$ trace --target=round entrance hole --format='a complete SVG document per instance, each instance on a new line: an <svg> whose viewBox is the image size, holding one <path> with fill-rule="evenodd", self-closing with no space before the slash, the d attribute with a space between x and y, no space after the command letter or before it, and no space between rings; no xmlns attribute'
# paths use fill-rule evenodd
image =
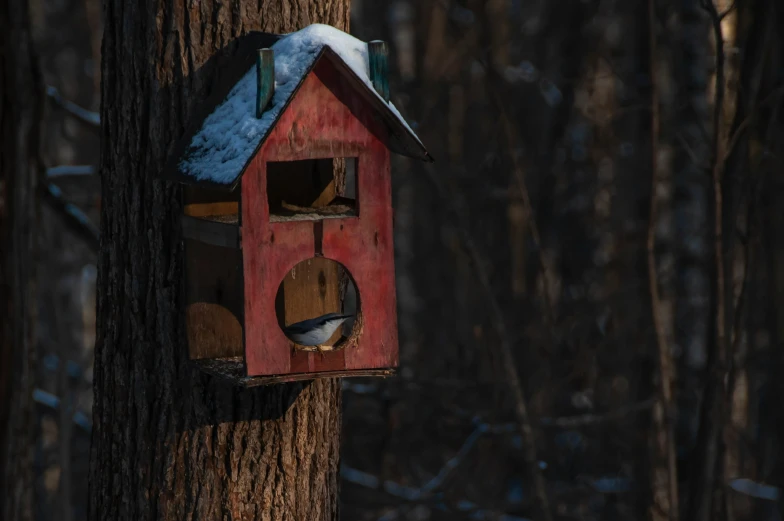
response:
<svg viewBox="0 0 784 521"><path fill-rule="evenodd" d="M360 299L354 282L348 270L341 263L321 257L315 257L298 263L280 282L275 299L275 310L279 327L296 348L307 351L319 351L323 352L342 349L349 345L357 338L361 328L361 318Z"/></svg>

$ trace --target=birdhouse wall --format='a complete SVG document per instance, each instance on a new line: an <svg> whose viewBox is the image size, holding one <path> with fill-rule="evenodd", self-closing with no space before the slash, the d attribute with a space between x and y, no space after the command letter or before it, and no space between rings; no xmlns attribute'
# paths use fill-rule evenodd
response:
<svg viewBox="0 0 784 521"><path fill-rule="evenodd" d="M242 254L240 249L217 246L193 239L184 239L186 291L185 296L186 304L185 308L189 355L192 360L228 358L243 355L243 316L244 312Z"/></svg>
<svg viewBox="0 0 784 521"><path fill-rule="evenodd" d="M372 108L328 59L321 59L299 89L243 175L241 212L245 297L245 358L248 376L256 376L328 371L345 371L396 367L398 358L389 151L383 143L385 129L376 119ZM275 313L275 296L281 281L296 263L321 255L342 264L355 282L360 303L362 331L355 345L322 355L294 350L292 342L281 332ZM268 162L295 161L336 157L357 157L357 216L277 222L271 222L268 204L266 175Z"/></svg>

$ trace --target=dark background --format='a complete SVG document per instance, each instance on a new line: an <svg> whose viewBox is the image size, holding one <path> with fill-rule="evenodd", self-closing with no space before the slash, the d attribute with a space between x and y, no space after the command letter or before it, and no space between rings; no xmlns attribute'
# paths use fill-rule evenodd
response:
<svg viewBox="0 0 784 521"><path fill-rule="evenodd" d="M684 510L708 489L729 519L780 520L774 495L783 484L781 407L784 328L784 196L781 105L784 87L784 8L774 0L715 1L715 13L696 0L657 0L652 18L646 2L635 0L352 0L351 33L364 40L382 39L391 43L391 97L437 160L432 166L395 157L393 175L401 364L397 379L344 380L342 519L351 520L525 519L538 499L533 474L540 475L556 519L666 519L665 418L672 419L680 502ZM85 519L92 391L91 370L94 339L96 250L47 206L42 207L38 265L37 516L38 520ZM99 128L87 113L75 118L68 101L98 114L101 12L98 0L39 0L33 3L34 38L49 91L43 149L50 182L94 224L99 219L100 181L93 168L98 164ZM717 185L721 196L723 272L718 273L714 229ZM657 296L651 294L647 238L654 229ZM661 408L661 382L672 381L674 398L670 416ZM721 19L723 51L718 69L714 23ZM709 456L719 463L709 480L698 469ZM521 418L535 429L535 446L521 435ZM651 185L655 170L656 216L651 222ZM660 376L661 352L674 363ZM718 433L718 453L709 449L710 432ZM715 335L720 322L727 326L724 344ZM715 112L717 85L723 93L720 113Z"/></svg>

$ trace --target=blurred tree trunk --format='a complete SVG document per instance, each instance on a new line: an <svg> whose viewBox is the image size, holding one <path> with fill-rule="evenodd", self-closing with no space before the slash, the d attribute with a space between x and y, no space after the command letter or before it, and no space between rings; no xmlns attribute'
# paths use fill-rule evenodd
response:
<svg viewBox="0 0 784 521"><path fill-rule="evenodd" d="M670 149L668 143L661 143L661 108L662 98L670 102L668 91L670 76L666 60L662 59L664 53L659 52L657 38L658 29L655 0L648 0L649 66L651 92L651 186L647 246L651 311L658 354L658 399L654 407L652 419L653 431L650 438L652 499L649 509L650 520L657 521L680 519L680 501L678 491L678 474L676 459L677 450L674 433L673 419L676 411L673 391L676 378L675 367L672 354L672 320L668 310L672 308L671 282L666 271L659 268L656 252L657 248L663 251L658 260L671 254L671 241L667 240L663 245L657 244L657 232L669 224L663 218L662 205L671 202L660 195L669 192ZM665 284L662 284L661 270L665 272Z"/></svg>
<svg viewBox="0 0 784 521"><path fill-rule="evenodd" d="M674 51L672 55L676 96L663 118L669 119L675 150L673 161L673 183L674 241L676 270L675 281L674 325L676 350L679 355L677 371L678 419L678 442L687 446L694 445L699 427L698 414L707 359L710 307L710 268L711 252L708 233L712 226L709 220L709 177L706 173L710 163L710 137L705 133L710 127L709 105L706 99L708 90L709 71L712 66L709 50L710 27L698 0L677 0L672 2L679 23L669 33Z"/></svg>
<svg viewBox="0 0 784 521"><path fill-rule="evenodd" d="M740 477L759 479L759 473L747 440L755 438L758 422L754 404L758 401L757 386L750 377L749 364L756 343L749 311L749 297L753 295L755 273L765 268L757 268L760 245L761 191L765 183L764 164L757 158L752 159L750 140L760 138L770 143L770 124L759 124L758 132L744 130L740 125L760 121L759 102L773 91L769 86L763 84L776 27L776 18L767 15L777 5L767 0L754 0L737 5L737 9L729 11L731 2L724 0L717 7L727 13L722 22L726 49L739 51L727 53L727 71L725 78L727 97L724 114L729 142L738 137L732 150L727 150L726 172L724 178L724 247L728 257L725 266L728 340L727 417L722 439L725 447L723 470L725 481ZM739 494L727 493L726 501L727 519L738 521L756 519L753 498ZM740 230L746 239L739 241ZM771 109L776 111L776 105L770 104Z"/></svg>
<svg viewBox="0 0 784 521"><path fill-rule="evenodd" d="M679 461L681 481L689 481L690 487L684 491L682 502L686 505L684 519L693 519L704 480L708 480L708 488L712 487L714 476L704 475L700 465L705 455L697 438L704 438L705 423L700 423L700 412L706 380L711 320L713 250L710 231L712 230L710 176L711 155L710 72L715 62L710 49L711 26L700 0L674 0L658 5L662 12L673 12L672 18L666 25L665 39L670 41L674 89L672 101L663 107L662 117L673 145L672 176L673 195L674 301L674 316L673 320L675 364L676 438L677 446L693 448L689 461Z"/></svg>
<svg viewBox="0 0 784 521"><path fill-rule="evenodd" d="M0 307L0 449L0 519L12 521L32 519L34 408L32 398L35 351L34 339L33 254L36 217L36 197L37 175L40 165L39 145L43 90L36 57L32 45L29 10L27 0L10 0L0 5L0 25L3 29L0 35Z"/></svg>
<svg viewBox="0 0 784 521"><path fill-rule="evenodd" d="M102 63L102 220L99 262L93 446L90 467L89 520L269 519L325 520L338 518L338 471L341 407L340 383L336 379L242 390L215 382L189 366L181 322L180 290L183 276L178 219L180 208L180 187L153 179L163 166L169 146L179 137L193 107L209 93L216 79L217 51L230 45L234 38L249 31L289 32L319 21L348 30L349 0L315 0L166 2L154 0L141 9L136 3L105 1Z"/></svg>

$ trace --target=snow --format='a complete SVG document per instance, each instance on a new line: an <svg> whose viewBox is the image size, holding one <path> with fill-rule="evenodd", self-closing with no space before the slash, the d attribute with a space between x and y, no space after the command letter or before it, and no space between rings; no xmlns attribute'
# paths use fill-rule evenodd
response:
<svg viewBox="0 0 784 521"><path fill-rule="evenodd" d="M284 36L272 46L275 60L275 91L269 106L260 119L255 117L256 91L256 74L254 65L231 90L226 99L205 120L200 130L194 136L186 153L179 166L182 173L199 181L208 181L225 185L231 185L241 173L260 143L266 136L284 108L287 101L301 82L324 46L329 46L378 97L383 100L373 88L369 76L367 44L331 26L319 24L313 24L301 30ZM417 136L394 105L389 101L388 108L412 134Z"/></svg>

